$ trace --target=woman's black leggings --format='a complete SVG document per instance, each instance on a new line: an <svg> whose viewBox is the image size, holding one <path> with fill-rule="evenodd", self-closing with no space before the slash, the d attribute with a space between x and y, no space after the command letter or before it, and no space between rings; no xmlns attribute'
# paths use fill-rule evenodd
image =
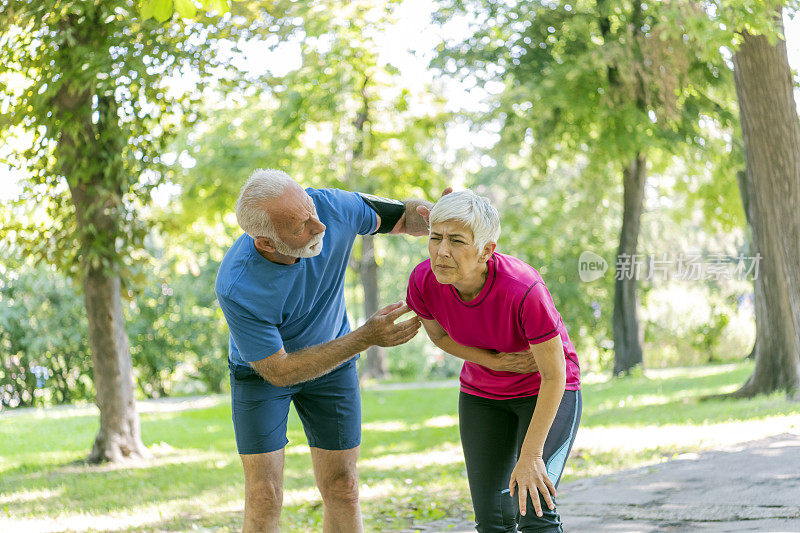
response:
<svg viewBox="0 0 800 533"><path fill-rule="evenodd" d="M509 480L531 420L536 403L537 396L498 400L483 398L461 392L459 400L459 424L470 489L476 520L477 531L481 533L511 532L519 531L524 532L562 532L561 522L557 510L550 511L539 493L543 516L537 517L530 494L526 505L528 511L524 517L519 514L517 498L512 498L509 493ZM582 403L580 391L565 391L557 413L545 442L543 458L550 478L557 487L575 438L581 415Z"/></svg>

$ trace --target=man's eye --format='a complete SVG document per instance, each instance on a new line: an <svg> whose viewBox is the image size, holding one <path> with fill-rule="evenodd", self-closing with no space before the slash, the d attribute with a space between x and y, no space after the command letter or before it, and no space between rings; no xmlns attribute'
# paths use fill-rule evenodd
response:
<svg viewBox="0 0 800 533"><path fill-rule="evenodd" d="M451 242L458 244L464 244L464 242L459 240L454 240Z"/></svg>
<svg viewBox="0 0 800 533"><path fill-rule="evenodd" d="M435 241L440 241L441 239L441 237L434 236L430 236L430 240Z"/></svg>

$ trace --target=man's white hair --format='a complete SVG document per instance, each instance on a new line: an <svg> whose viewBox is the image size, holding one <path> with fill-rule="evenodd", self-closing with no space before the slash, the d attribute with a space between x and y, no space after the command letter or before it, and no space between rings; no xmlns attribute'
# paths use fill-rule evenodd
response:
<svg viewBox="0 0 800 533"><path fill-rule="evenodd" d="M281 170L269 169L257 169L251 175L243 187L236 202L235 210L237 221L243 231L252 237L265 237L279 241L277 233L265 207L265 203L269 200L280 197L289 186L296 183L290 176Z"/></svg>
<svg viewBox="0 0 800 533"><path fill-rule="evenodd" d="M433 207L430 214L430 223L431 227L435 224L451 220L461 221L472 231L474 243L480 253L488 243L497 243L501 232L500 222L498 212L491 204L488 198L479 196L470 190L464 190L448 194L439 199Z"/></svg>

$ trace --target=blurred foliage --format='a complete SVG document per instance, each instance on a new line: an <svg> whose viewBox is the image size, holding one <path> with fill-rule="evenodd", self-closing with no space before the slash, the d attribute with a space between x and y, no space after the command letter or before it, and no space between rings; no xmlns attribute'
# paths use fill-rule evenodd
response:
<svg viewBox="0 0 800 533"><path fill-rule="evenodd" d="M162 255L152 269L148 269L143 290L135 294L126 309L126 318L133 362L139 390L144 397L161 397L176 393L190 393L221 392L229 374L226 366L228 333L212 289L219 264L211 260L199 265L193 260L187 265L186 257L192 257L183 251L184 258L177 257L179 250L171 250L169 254Z"/></svg>
<svg viewBox="0 0 800 533"><path fill-rule="evenodd" d="M51 267L24 261L11 262L9 253L5 255L0 290L0 408L33 405L42 406L93 400L92 368L82 298L75 282ZM135 377L139 396L149 398L177 394L219 392L226 386L228 372L226 363L228 335L221 312L208 288L212 285L219 264L213 261L200 265L192 263L191 268L173 254L154 262L141 276L146 280L139 292L129 294L125 312Z"/></svg>
<svg viewBox="0 0 800 533"><path fill-rule="evenodd" d="M223 43L262 30L262 24L201 16L190 22L179 21L166 25L136 17L136 3L128 0L93 2L61 2L38 0L31 2L10 1L0 4L0 89L3 105L0 135L6 145L3 155L24 177L22 194L14 201L15 215L5 228L7 240L42 260L77 275L81 264L109 268L129 265L142 255L140 251L147 231L146 208L155 187L169 179L170 170L161 157L178 128L197 120L204 89L211 78L236 79L236 70L217 48ZM170 82L185 76L195 77L195 91L182 91ZM77 212L74 206L76 190L86 197L85 212ZM101 228L97 220L108 218Z"/></svg>
<svg viewBox="0 0 800 533"><path fill-rule="evenodd" d="M256 168L278 168L286 171L305 186L346 188L393 197L424 196L434 199L443 181L437 154L441 153L445 126L444 99L432 88L408 89L396 67L378 62L374 35L390 22L395 1L378 2L329 0L321 2L290 4L273 26L283 41L275 40L259 43L266 50L291 41L301 44L300 67L278 77L266 72L262 86L231 93L207 110L209 119L184 132L173 147L192 162L181 169L176 181L181 187L180 208L183 217L175 220L174 227L200 220L213 225L225 221L246 178ZM232 221L228 219L232 234L239 234ZM365 121L366 135L358 124L360 119ZM353 162L357 151L360 161Z"/></svg>
<svg viewBox="0 0 800 533"><path fill-rule="evenodd" d="M13 254L3 248L4 263L0 268L0 409L7 407L69 403L90 398L93 394L91 358L89 352L86 323L81 295L76 291L73 282L50 267L13 259Z"/></svg>

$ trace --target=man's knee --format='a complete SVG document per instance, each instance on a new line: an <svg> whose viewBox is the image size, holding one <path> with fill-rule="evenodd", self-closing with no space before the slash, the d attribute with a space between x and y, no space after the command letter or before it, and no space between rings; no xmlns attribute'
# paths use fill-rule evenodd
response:
<svg viewBox="0 0 800 533"><path fill-rule="evenodd" d="M270 514L279 513L282 507L283 495L283 490L281 485L272 480L266 479L252 481L246 484L245 491L246 502L256 511L260 514Z"/></svg>
<svg viewBox="0 0 800 533"><path fill-rule="evenodd" d="M359 498L358 479L357 472L343 471L330 475L321 481L319 488L323 498L326 503L330 503L352 505L357 505Z"/></svg>

